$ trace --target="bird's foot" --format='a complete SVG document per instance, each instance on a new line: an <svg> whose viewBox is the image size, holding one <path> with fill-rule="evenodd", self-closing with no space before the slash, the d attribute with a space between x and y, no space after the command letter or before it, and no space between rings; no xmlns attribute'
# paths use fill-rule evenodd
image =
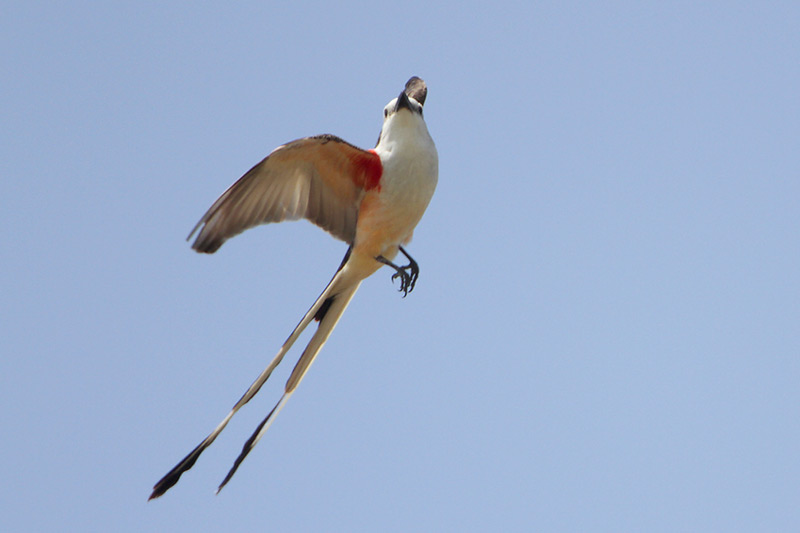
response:
<svg viewBox="0 0 800 533"><path fill-rule="evenodd" d="M413 291L419 272L419 270L416 264L410 263L410 264L397 269L396 273L392 275L391 279L393 283L399 277L401 281L399 291L404 292L404 298L409 292Z"/></svg>
<svg viewBox="0 0 800 533"><path fill-rule="evenodd" d="M409 264L401 267L380 256L375 258L380 262L395 269L396 272L391 277L392 282L399 278L400 280L400 286L399 291L404 293L403 297L407 296L409 292L413 291L419 274L419 267L416 261L400 246L400 251L404 254L409 261Z"/></svg>

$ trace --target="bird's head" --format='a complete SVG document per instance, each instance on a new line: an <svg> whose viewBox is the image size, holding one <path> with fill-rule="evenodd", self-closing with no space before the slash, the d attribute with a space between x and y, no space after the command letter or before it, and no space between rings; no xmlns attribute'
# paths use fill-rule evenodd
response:
<svg viewBox="0 0 800 533"><path fill-rule="evenodd" d="M414 76L408 80L404 89L397 98L392 99L384 108L384 122L378 144L385 138L401 131L413 132L420 127L426 130L423 115L423 107L427 94L427 88L425 83L421 78Z"/></svg>

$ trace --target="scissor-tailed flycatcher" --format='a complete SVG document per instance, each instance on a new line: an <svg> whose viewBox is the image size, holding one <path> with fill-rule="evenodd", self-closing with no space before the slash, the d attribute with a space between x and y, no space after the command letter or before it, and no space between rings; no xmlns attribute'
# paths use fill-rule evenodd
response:
<svg viewBox="0 0 800 533"><path fill-rule="evenodd" d="M191 452L155 485L150 499L157 498L178 482L181 475L192 467L200 455L214 440L240 408L253 398L305 328L314 320L320 323L290 375L281 398L248 440L218 490L229 481L245 457L256 444L293 393L329 336L362 281L386 264L394 269L393 280L400 278L400 290L406 295L413 290L419 271L417 264L401 246L408 243L434 192L438 176L438 154L422 116L427 89L422 78L411 77L403 91L384 108L384 120L377 146L371 150L362 150L330 134L300 139L280 146L225 191L200 220L188 238L200 231L192 247L198 252L213 253L229 238L259 224L306 218L350 245L344 259L330 282L293 331L274 358L218 426ZM399 250L409 260L408 266L398 266L392 262Z"/></svg>

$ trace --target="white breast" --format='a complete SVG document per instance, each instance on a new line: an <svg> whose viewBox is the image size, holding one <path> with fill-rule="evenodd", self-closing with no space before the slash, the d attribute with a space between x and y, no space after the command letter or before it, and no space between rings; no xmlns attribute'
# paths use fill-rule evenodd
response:
<svg viewBox="0 0 800 533"><path fill-rule="evenodd" d="M387 216L391 216L397 223L397 227L409 235L420 220L434 193L438 179L438 152L421 115L408 112L402 112L395 115L390 123L386 124L382 133L381 140L375 150L380 157L383 167L380 197Z"/></svg>

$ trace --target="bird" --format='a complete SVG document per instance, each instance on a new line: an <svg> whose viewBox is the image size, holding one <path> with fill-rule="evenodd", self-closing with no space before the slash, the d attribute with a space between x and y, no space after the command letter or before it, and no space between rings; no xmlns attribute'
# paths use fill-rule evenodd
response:
<svg viewBox="0 0 800 533"><path fill-rule="evenodd" d="M318 326L287 380L281 397L245 443L241 452L217 489L217 494L229 482L245 458L263 436L300 383L336 325L363 280L385 265L394 270L390 281L398 281L403 297L415 289L420 266L405 250L433 195L438 181L438 152L422 115L428 86L420 77L412 76L400 94L384 107L382 128L374 149L364 150L334 135L324 134L298 139L278 147L235 182L214 202L190 233L187 240L198 234L191 247L199 253L214 253L230 238L256 225L304 218L348 244L344 258L328 284L291 333L272 360L213 431L183 459L154 485L149 500L160 497L178 482L182 474L191 469L203 451L209 447L239 409L255 396L304 330L315 320ZM409 262L401 267L394 261L399 252Z"/></svg>

